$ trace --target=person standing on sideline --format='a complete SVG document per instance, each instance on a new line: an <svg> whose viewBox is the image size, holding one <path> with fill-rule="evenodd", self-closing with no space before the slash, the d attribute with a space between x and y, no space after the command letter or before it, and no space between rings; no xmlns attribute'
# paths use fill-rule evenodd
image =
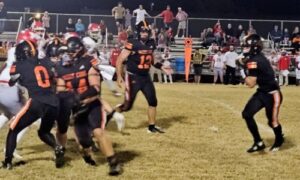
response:
<svg viewBox="0 0 300 180"><path fill-rule="evenodd" d="M176 20L178 21L178 26L177 33L175 37L176 38L180 37L179 36L180 30L182 30L182 38L184 38L185 37L186 27L188 15L185 11L183 11L181 7L178 7L178 12L176 16Z"/></svg>
<svg viewBox="0 0 300 180"><path fill-rule="evenodd" d="M231 45L229 48L229 51L225 53L224 57L225 59L226 68L225 81L226 86L229 82L230 83L234 85L236 84L236 78L235 74L236 68L236 59L238 58L238 54L235 51L234 46Z"/></svg>
<svg viewBox="0 0 300 180"><path fill-rule="evenodd" d="M213 84L215 85L218 79L219 76L220 78L221 84L223 84L223 77L225 65L224 62L225 62L224 55L221 50L220 48L214 56L213 55L212 67L211 65L214 75L214 80Z"/></svg>
<svg viewBox="0 0 300 180"><path fill-rule="evenodd" d="M194 71L194 79L195 83L199 84L201 80L202 69L203 67L203 62L207 55L207 50L205 49L196 49L195 53L193 55L192 60Z"/></svg>
<svg viewBox="0 0 300 180"><path fill-rule="evenodd" d="M257 90L247 103L242 113L242 116L245 120L248 128L253 137L254 143L246 152L251 153L258 151L262 151L266 147L259 133L257 125L254 118L255 114L265 107L268 124L273 130L275 135L275 139L274 143L270 149L270 151L274 152L279 150L283 143L284 139L282 131L282 127L278 120L279 111L282 101L282 94L279 86L275 79L274 71L269 61L262 52L263 45L260 36L253 34L246 37L243 49L243 54L245 58L236 62L240 65L245 68L240 71L243 79L248 87L252 88L258 85L258 89Z"/></svg>
<svg viewBox="0 0 300 180"><path fill-rule="evenodd" d="M279 78L279 85L281 86L285 85L286 87L289 83L288 77L289 71L290 61L291 61L289 56L288 56L286 51L282 51L281 55L278 61Z"/></svg>

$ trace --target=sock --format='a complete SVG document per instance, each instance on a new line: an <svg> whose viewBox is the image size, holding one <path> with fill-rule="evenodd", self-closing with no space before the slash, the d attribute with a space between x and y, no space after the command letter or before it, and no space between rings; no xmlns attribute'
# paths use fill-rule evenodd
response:
<svg viewBox="0 0 300 180"><path fill-rule="evenodd" d="M114 155L107 157L107 161L111 167L111 165L116 165L118 162L116 155L114 153Z"/></svg>
<svg viewBox="0 0 300 180"><path fill-rule="evenodd" d="M106 126L112 118L114 113L117 111L113 110L111 113L107 114L106 122Z"/></svg>
<svg viewBox="0 0 300 180"><path fill-rule="evenodd" d="M280 124L276 127L274 128L273 129L275 136L276 139L281 138L282 138L283 134L282 136L282 128Z"/></svg>

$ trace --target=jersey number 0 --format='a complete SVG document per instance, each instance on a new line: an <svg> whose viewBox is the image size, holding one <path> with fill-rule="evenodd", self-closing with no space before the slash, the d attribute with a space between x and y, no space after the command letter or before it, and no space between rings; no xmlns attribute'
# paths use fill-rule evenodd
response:
<svg viewBox="0 0 300 180"><path fill-rule="evenodd" d="M50 83L49 76L48 72L46 68L42 66L36 66L34 69L34 71L38 85L39 86L43 88L47 88L50 87Z"/></svg>

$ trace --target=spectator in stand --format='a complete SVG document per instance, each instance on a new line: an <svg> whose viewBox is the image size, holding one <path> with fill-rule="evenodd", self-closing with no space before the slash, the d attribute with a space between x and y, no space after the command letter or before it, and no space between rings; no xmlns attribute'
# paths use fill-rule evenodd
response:
<svg viewBox="0 0 300 180"><path fill-rule="evenodd" d="M111 65L114 67L116 67L116 63L117 59L121 52L121 50L118 44L115 44L114 48L111 50L111 58L110 56Z"/></svg>
<svg viewBox="0 0 300 180"><path fill-rule="evenodd" d="M235 49L233 45L232 44L229 48L229 51L225 53L224 58L226 66L225 83L226 86L229 82L230 83L234 85L237 83L236 80L236 74L235 76L236 68L236 61L238 57L238 55L235 51Z"/></svg>
<svg viewBox="0 0 300 180"><path fill-rule="evenodd" d="M175 37L176 38L180 37L179 36L180 30L182 30L182 38L184 38L185 37L186 27L188 16L188 14L184 11L183 11L181 7L178 7L178 12L176 16L176 20L178 21L178 26L177 33Z"/></svg>
<svg viewBox="0 0 300 180"><path fill-rule="evenodd" d="M51 19L47 11L45 11L42 18L43 27L46 29L46 32L49 32L50 28L50 19Z"/></svg>
<svg viewBox="0 0 300 180"><path fill-rule="evenodd" d="M145 20L145 16L151 17L147 12L144 8L143 10L143 5L139 5L139 8L134 10L133 12L133 16L136 16L136 24L137 26L140 22Z"/></svg>
<svg viewBox="0 0 300 180"><path fill-rule="evenodd" d="M200 41L201 41L205 42L205 38L207 33L207 28L204 28L200 34Z"/></svg>
<svg viewBox="0 0 300 180"><path fill-rule="evenodd" d="M76 25L75 23L75 31L78 35L82 37L83 36L85 35L85 29L86 31L85 26L84 24L83 24L81 19L79 18L77 21Z"/></svg>
<svg viewBox="0 0 300 180"><path fill-rule="evenodd" d="M1 1L0 4L0 34L4 31L5 25L5 21L7 14L6 8L3 6L5 5L4 2Z"/></svg>
<svg viewBox="0 0 300 180"><path fill-rule="evenodd" d="M151 30L150 37L150 39L156 40L157 39L156 34L155 30L156 32L156 28L155 23L153 23L149 25L149 29Z"/></svg>
<svg viewBox="0 0 300 180"><path fill-rule="evenodd" d="M294 38L293 36L292 43L292 47L296 50L294 51L299 51L300 47L300 33L298 33L294 35L296 36Z"/></svg>
<svg viewBox="0 0 300 180"><path fill-rule="evenodd" d="M234 44L235 40L234 31L232 27L232 24L230 23L229 22L225 30L225 40L227 44Z"/></svg>
<svg viewBox="0 0 300 180"><path fill-rule="evenodd" d="M294 51L298 51L300 46L300 35L299 28L300 27L296 26L293 31L291 37L292 47L296 50Z"/></svg>
<svg viewBox="0 0 300 180"><path fill-rule="evenodd" d="M300 84L300 53L298 50L295 61L295 65L296 67L295 66L296 80L296 86L299 86Z"/></svg>
<svg viewBox="0 0 300 180"><path fill-rule="evenodd" d="M126 30L130 25L132 28L132 23L131 22L132 18L132 14L131 14L129 9L126 9L125 18L125 26Z"/></svg>
<svg viewBox="0 0 300 180"><path fill-rule="evenodd" d="M204 42L205 45L203 46L207 46L205 47L210 46L211 46L212 43L217 41L216 40L216 39L213 33L213 29L211 28L207 28L207 30Z"/></svg>
<svg viewBox="0 0 300 180"><path fill-rule="evenodd" d="M283 34L282 38L283 36L283 42L281 42L285 45L283 46L290 46L291 44L290 38L291 36L289 32L288 28L284 28Z"/></svg>
<svg viewBox="0 0 300 180"><path fill-rule="evenodd" d="M118 39L118 43L122 46L124 46L128 39L128 35L125 29L124 30L122 26L119 26Z"/></svg>
<svg viewBox="0 0 300 180"><path fill-rule="evenodd" d="M251 25L250 23L249 28L247 32L247 36L251 35L252 34L257 34L255 29L254 28L252 24Z"/></svg>
<svg viewBox="0 0 300 180"><path fill-rule="evenodd" d="M166 30L167 42L167 46L169 46L175 42L174 36L173 33L172 27L169 27L167 31Z"/></svg>
<svg viewBox="0 0 300 180"><path fill-rule="evenodd" d="M150 76L153 82L154 82L154 75L157 74L157 78L159 83L162 83L162 71L160 69L156 68L153 66L151 66L150 69ZM162 53L158 51L155 51L154 54L154 64L159 63L163 62L162 61L162 57L161 55Z"/></svg>
<svg viewBox="0 0 300 180"><path fill-rule="evenodd" d="M215 42L217 41L213 41L210 46L209 45L208 52L209 54L213 54L217 53L217 52L220 48L220 46Z"/></svg>
<svg viewBox="0 0 300 180"><path fill-rule="evenodd" d="M123 6L122 2L119 2L117 6L115 6L112 10L112 16L114 16L116 23L117 27L121 26L124 27L124 22L125 12L125 8Z"/></svg>
<svg viewBox="0 0 300 180"><path fill-rule="evenodd" d="M238 26L238 30L237 28L235 35L237 36L235 36L237 40L240 40L240 38L242 34L244 31L243 27L240 23Z"/></svg>
<svg viewBox="0 0 300 180"><path fill-rule="evenodd" d="M214 36L216 41L219 46L222 46L223 45L224 37L224 33L221 26L220 22L219 21L214 25L213 32Z"/></svg>
<svg viewBox="0 0 300 180"><path fill-rule="evenodd" d="M129 39L133 39L134 37L134 32L132 28L132 26L128 26L126 31L127 35L128 40Z"/></svg>
<svg viewBox="0 0 300 180"><path fill-rule="evenodd" d="M279 30L278 25L274 25L274 29L270 32L270 35L275 44L275 47L279 47L280 42L281 44L282 38L282 32L283 31Z"/></svg>
<svg viewBox="0 0 300 180"><path fill-rule="evenodd" d="M278 66L278 61L280 57L276 52L274 49L271 53L272 54L268 57L267 57L270 62L272 67L274 71L276 71Z"/></svg>
<svg viewBox="0 0 300 180"><path fill-rule="evenodd" d="M74 24L72 19L70 18L69 17L68 22L65 29L66 29L66 32L75 32L75 24Z"/></svg>
<svg viewBox="0 0 300 180"><path fill-rule="evenodd" d="M167 43L167 36L164 28L161 28L159 35L158 33L157 50L163 52L164 52L165 47L166 49Z"/></svg>
<svg viewBox="0 0 300 180"><path fill-rule="evenodd" d="M221 84L223 84L223 77L225 65L224 66L225 58L224 60L224 55L221 50L220 47L217 51L217 53L213 56L212 60L211 69L213 70L214 76L213 84L215 85L217 82L219 76L220 80Z"/></svg>
<svg viewBox="0 0 300 180"><path fill-rule="evenodd" d="M281 55L278 61L279 78L279 84L280 86L285 85L286 87L289 83L288 77L289 71L290 61L290 57L288 56L286 51L284 49L281 53Z"/></svg>
<svg viewBox="0 0 300 180"><path fill-rule="evenodd" d="M242 44L246 35L246 31L244 30L243 30L240 36L239 41L242 46Z"/></svg>
<svg viewBox="0 0 300 180"><path fill-rule="evenodd" d="M100 20L99 26L100 28L100 40L102 41L99 41L103 44L105 39L106 33L106 28L107 28L104 20Z"/></svg>
<svg viewBox="0 0 300 180"><path fill-rule="evenodd" d="M299 33L299 28L300 27L296 26L293 31L291 36L291 40L293 40L300 32Z"/></svg>
<svg viewBox="0 0 300 180"><path fill-rule="evenodd" d="M158 15L154 17L163 17L163 19L164 25L166 29L170 27L171 23L173 22L174 16L173 12L171 10L170 5L167 5L167 6L166 10L163 11Z"/></svg>

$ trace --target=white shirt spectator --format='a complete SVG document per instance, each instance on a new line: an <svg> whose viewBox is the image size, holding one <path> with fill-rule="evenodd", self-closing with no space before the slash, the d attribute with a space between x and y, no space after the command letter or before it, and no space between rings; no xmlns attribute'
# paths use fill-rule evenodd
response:
<svg viewBox="0 0 300 180"><path fill-rule="evenodd" d="M218 68L223 69L224 67L225 58L223 54L220 55L216 54L213 56L214 66L214 68Z"/></svg>
<svg viewBox="0 0 300 180"><path fill-rule="evenodd" d="M140 22L145 20L145 15L150 16L146 11L147 10L139 8L133 11L133 15L136 15L136 25Z"/></svg>
<svg viewBox="0 0 300 180"><path fill-rule="evenodd" d="M235 68L236 68L236 59L238 58L238 54L234 51L230 51L226 52L224 56L225 60L225 64L228 66Z"/></svg>

